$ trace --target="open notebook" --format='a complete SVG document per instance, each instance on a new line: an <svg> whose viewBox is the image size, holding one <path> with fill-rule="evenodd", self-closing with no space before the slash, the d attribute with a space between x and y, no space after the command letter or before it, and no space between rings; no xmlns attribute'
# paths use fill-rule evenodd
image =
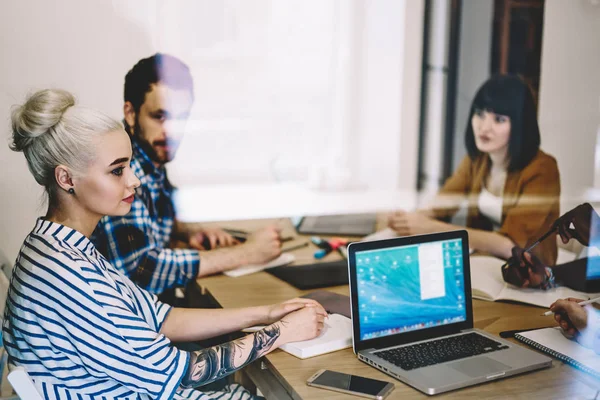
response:
<svg viewBox="0 0 600 400"><path fill-rule="evenodd" d="M472 294L473 298L491 301L502 300L507 300L520 302L535 305L542 307L547 307L554 302L559 299L570 297L586 299L592 297L598 297L600 294L578 292L567 287L558 287L547 290L518 288L505 282L502 276L501 267L504 261L493 256L470 256Z"/></svg>
<svg viewBox="0 0 600 400"><path fill-rule="evenodd" d="M237 277L261 271L266 269L289 264L295 261L294 255L290 253L282 253L280 256L269 262L265 264L257 265L249 265L245 266L235 269L223 272L226 275L232 277Z"/></svg>
<svg viewBox="0 0 600 400"><path fill-rule="evenodd" d="M561 332L560 328L557 327L553 328L548 328L529 331L515 334L515 338L560 360L593 375L597 378L600 378L600 356L592 350L582 346L574 340L567 339Z"/></svg>
<svg viewBox="0 0 600 400"><path fill-rule="evenodd" d="M324 328L318 337L305 341L286 343L279 348L301 359L308 358L348 348L352 346L352 324L351 319L339 314L330 314L325 321ZM253 332L264 328L264 326L254 326L243 330L243 332Z"/></svg>

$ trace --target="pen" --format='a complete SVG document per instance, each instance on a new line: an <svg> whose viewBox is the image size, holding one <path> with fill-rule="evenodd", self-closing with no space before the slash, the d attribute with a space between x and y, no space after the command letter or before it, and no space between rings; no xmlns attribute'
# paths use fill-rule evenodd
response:
<svg viewBox="0 0 600 400"><path fill-rule="evenodd" d="M554 224L548 232L547 232L538 239L524 250L523 253L531 251L531 250L544 240L555 232L557 228L557 224ZM501 268L503 268L508 265L508 262L507 262L503 264Z"/></svg>
<svg viewBox="0 0 600 400"><path fill-rule="evenodd" d="M321 249L325 249L326 250L330 248L331 247L327 241L317 236L312 236L310 239L312 242L314 244Z"/></svg>
<svg viewBox="0 0 600 400"><path fill-rule="evenodd" d="M315 252L313 256L316 259L322 259L332 251L332 249L320 249Z"/></svg>
<svg viewBox="0 0 600 400"><path fill-rule="evenodd" d="M525 332L530 331L541 329L550 328L548 327L543 327L539 328L532 328L513 330L503 331L499 333L499 336L503 338L512 338L517 333Z"/></svg>
<svg viewBox="0 0 600 400"><path fill-rule="evenodd" d="M300 244L286 248L282 248L281 251L284 252L295 250L301 248L308 246L309 243L307 242L305 242Z"/></svg>
<svg viewBox="0 0 600 400"><path fill-rule="evenodd" d="M600 301L600 297L596 297L596 298L591 299L577 303L580 305L586 305L594 303L598 301ZM544 316L548 316L553 314L554 312L550 310L542 314Z"/></svg>
<svg viewBox="0 0 600 400"><path fill-rule="evenodd" d="M228 233L234 235L234 234L241 235L248 235L248 232L246 231L234 229L226 228L223 229L223 230Z"/></svg>
<svg viewBox="0 0 600 400"><path fill-rule="evenodd" d="M319 249L314 253L313 257L316 259L321 259L330 253L333 249L333 248L328 241L321 238L317 236L312 236L311 238L311 242L316 245Z"/></svg>
<svg viewBox="0 0 600 400"><path fill-rule="evenodd" d="M523 251L525 252L529 252L531 250L544 240L555 232L555 228L554 227L551 229L527 248Z"/></svg>
<svg viewBox="0 0 600 400"><path fill-rule="evenodd" d="M248 238L244 237L250 234L246 231L233 229L225 228L223 230L231 235L238 240L243 242ZM292 236L288 236L288 237L281 238L281 243L289 241L296 239Z"/></svg>

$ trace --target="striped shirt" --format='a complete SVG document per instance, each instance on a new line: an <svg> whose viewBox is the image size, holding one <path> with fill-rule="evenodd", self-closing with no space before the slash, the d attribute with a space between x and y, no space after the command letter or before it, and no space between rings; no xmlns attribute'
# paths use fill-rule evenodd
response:
<svg viewBox="0 0 600 400"><path fill-rule="evenodd" d="M100 252L117 268L143 288L153 293L159 294L170 288L184 286L198 275L200 260L199 251L192 249L169 249L175 217L175 213L172 198L173 187L168 180L164 166L157 168L149 157L140 146L135 138L132 138L133 157L131 163L132 170L141 182L130 211L126 216L106 216L99 223L92 236L92 240Z"/></svg>
<svg viewBox="0 0 600 400"><path fill-rule="evenodd" d="M141 289L109 264L85 236L68 227L38 218L35 228L26 238L16 261L7 300L3 328L4 342L11 366L23 366L31 376L39 392L47 399L213 399L213 393L179 388L180 382L186 372L190 354L172 346L168 338L158 332L172 307L158 301L156 296ZM220 398L234 398L246 391L236 384L230 391L240 390L238 394L227 394Z"/></svg>

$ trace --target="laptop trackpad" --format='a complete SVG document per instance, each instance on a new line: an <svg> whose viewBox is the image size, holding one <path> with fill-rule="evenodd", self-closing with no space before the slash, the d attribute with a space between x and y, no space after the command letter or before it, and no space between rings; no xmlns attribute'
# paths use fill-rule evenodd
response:
<svg viewBox="0 0 600 400"><path fill-rule="evenodd" d="M488 357L482 356L456 362L448 365L450 367L471 377L486 376L494 373L511 369L511 367Z"/></svg>

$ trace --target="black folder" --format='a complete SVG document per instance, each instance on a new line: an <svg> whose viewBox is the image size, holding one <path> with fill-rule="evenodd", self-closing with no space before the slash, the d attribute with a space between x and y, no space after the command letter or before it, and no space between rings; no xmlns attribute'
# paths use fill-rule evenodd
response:
<svg viewBox="0 0 600 400"><path fill-rule="evenodd" d="M347 260L338 260L340 261L327 262L303 265L289 265L272 268L265 270L267 272L288 283L297 288L302 290L319 288L342 285L348 285L348 271Z"/></svg>

